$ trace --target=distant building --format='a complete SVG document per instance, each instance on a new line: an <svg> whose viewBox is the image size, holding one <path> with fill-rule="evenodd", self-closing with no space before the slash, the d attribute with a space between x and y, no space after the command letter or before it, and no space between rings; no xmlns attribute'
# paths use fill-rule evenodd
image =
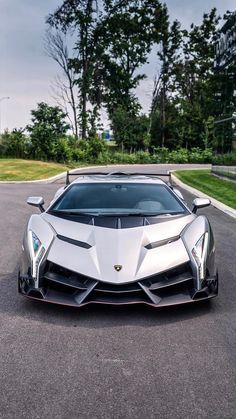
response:
<svg viewBox="0 0 236 419"><path fill-rule="evenodd" d="M227 130L231 129L231 134L232 148L236 150L236 10L222 27L219 34L219 38L216 44L215 51L215 58L214 69L215 73L220 75L224 81L219 87L218 97L221 98L221 102L223 106L222 113L218 119L214 122L216 127L222 127L225 139Z"/></svg>
<svg viewBox="0 0 236 419"><path fill-rule="evenodd" d="M216 44L216 50L215 69L218 70L228 67L231 63L236 61L236 12L235 12L224 25L220 32L220 37Z"/></svg>

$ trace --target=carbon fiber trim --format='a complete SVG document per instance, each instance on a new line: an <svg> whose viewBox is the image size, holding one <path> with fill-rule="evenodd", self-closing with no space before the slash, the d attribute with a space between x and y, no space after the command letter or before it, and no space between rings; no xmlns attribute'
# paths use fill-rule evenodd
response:
<svg viewBox="0 0 236 419"><path fill-rule="evenodd" d="M173 242L179 240L180 236L177 236L167 239L151 243L145 246L146 249L149 250L159 247L160 247Z"/></svg>
<svg viewBox="0 0 236 419"><path fill-rule="evenodd" d="M168 217L164 218L154 216L150 217L135 216L128 216L130 217L124 216L102 216L96 217L88 215L80 215L60 214L59 211L56 215L53 211L48 210L48 214L49 214L59 218L71 221L77 223L91 225L98 227L113 229L126 229L138 227L146 227L144 226L159 224L164 223L168 223L170 220ZM190 215L186 213L184 213L175 216L171 216L171 221L177 219Z"/></svg>
<svg viewBox="0 0 236 419"><path fill-rule="evenodd" d="M202 300L216 296L218 291L218 277L208 279L205 286L201 291L197 291L194 287L192 275L189 269L189 264L185 264L178 267L167 272L132 283L128 284L107 284L79 274L74 273L52 263L48 263L43 278L41 278L41 284L40 288L34 288L34 283L29 278L19 276L19 292L27 297L44 301L52 302L63 305L80 306L90 303L97 303L118 305L140 303L151 305L155 307L185 303Z"/></svg>

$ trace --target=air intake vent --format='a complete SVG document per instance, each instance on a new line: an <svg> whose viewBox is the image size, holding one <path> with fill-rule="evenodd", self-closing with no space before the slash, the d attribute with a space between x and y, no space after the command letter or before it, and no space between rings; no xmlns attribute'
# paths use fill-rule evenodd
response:
<svg viewBox="0 0 236 419"><path fill-rule="evenodd" d="M74 245L80 247L87 249L90 249L92 246L87 243L80 241L69 238L61 235L57 235L57 238L60 240Z"/></svg>

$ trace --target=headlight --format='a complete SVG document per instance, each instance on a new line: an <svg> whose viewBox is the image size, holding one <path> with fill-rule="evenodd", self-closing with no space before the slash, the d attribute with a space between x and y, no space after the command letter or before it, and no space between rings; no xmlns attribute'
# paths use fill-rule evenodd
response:
<svg viewBox="0 0 236 419"><path fill-rule="evenodd" d="M210 233L206 232L201 237L196 244L192 250L192 254L195 260L198 267L199 275L199 279L202 280L205 278L206 272L206 263L208 247L208 240L209 234Z"/></svg>
<svg viewBox="0 0 236 419"><path fill-rule="evenodd" d="M38 278L38 274L39 266L41 262L45 252L45 249L42 244L40 240L34 232L30 230L29 233L29 246L31 254L32 264L32 276L35 280Z"/></svg>

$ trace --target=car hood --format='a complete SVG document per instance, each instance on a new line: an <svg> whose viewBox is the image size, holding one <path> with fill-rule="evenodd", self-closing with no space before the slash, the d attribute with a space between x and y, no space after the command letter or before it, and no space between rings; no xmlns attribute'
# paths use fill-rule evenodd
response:
<svg viewBox="0 0 236 419"><path fill-rule="evenodd" d="M104 282L120 284L132 282L167 270L184 263L189 260L188 254L181 238L174 241L157 247L151 248L151 244L174 237L179 236L186 225L192 222L196 218L192 214L185 216L168 220L164 219L156 224L148 225L140 227L117 229L100 227L92 225L75 222L44 213L42 217L45 222L54 230L54 239L49 247L48 252L47 259L52 262L73 271ZM115 268L119 266L119 273Z"/></svg>

